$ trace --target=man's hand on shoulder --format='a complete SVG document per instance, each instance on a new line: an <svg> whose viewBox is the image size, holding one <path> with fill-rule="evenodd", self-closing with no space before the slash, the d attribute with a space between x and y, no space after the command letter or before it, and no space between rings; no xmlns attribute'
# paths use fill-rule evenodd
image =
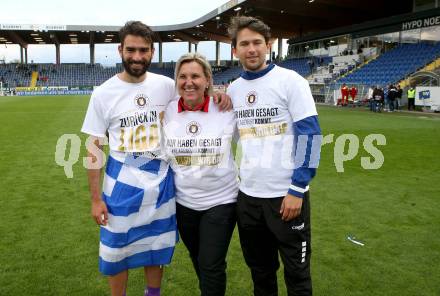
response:
<svg viewBox="0 0 440 296"><path fill-rule="evenodd" d="M231 99L226 93L222 92L215 92L213 96L214 102L219 105L218 106L221 111L229 111L233 108Z"/></svg>

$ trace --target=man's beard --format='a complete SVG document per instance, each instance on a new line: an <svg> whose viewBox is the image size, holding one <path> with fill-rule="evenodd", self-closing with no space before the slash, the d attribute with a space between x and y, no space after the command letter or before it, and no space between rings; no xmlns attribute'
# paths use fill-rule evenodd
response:
<svg viewBox="0 0 440 296"><path fill-rule="evenodd" d="M151 59L138 62L134 62L129 60L124 60L122 57L122 64L124 68L125 71L131 76L138 78L145 74L147 71L151 63ZM143 65L142 66L140 69L132 69L130 65L137 64Z"/></svg>

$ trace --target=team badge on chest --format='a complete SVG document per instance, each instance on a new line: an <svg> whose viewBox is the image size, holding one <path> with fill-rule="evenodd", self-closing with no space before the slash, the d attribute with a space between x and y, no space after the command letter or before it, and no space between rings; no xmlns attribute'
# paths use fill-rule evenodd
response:
<svg viewBox="0 0 440 296"><path fill-rule="evenodd" d="M150 101L150 99L144 94L139 94L135 96L134 101L135 105L140 109L143 109L144 107L149 105Z"/></svg>
<svg viewBox="0 0 440 296"><path fill-rule="evenodd" d="M258 100L258 96L256 92L254 91L249 92L246 96L246 105L250 107L256 104Z"/></svg>
<svg viewBox="0 0 440 296"><path fill-rule="evenodd" d="M195 121L191 121L193 122L188 123L186 127L186 133L191 136L195 136L199 135L201 131L201 127L199 123Z"/></svg>

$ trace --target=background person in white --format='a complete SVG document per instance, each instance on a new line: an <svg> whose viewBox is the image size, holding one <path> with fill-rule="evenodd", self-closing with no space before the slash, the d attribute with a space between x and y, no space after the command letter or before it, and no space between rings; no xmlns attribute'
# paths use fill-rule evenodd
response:
<svg viewBox="0 0 440 296"><path fill-rule="evenodd" d="M110 151L105 173L101 198L100 178L102 165L97 164L96 147L88 147L89 163L88 176L92 202L92 214L97 224L101 225L100 237L99 268L102 273L109 276L112 296L125 295L128 275L128 269L144 266L146 281L148 285L144 295L159 296L162 273L161 265L170 263L177 236L173 177L172 172L162 153L160 142L159 114L164 111L169 102L175 95L173 79L147 72L154 52L153 43L153 33L148 26L140 22L128 22L120 31L121 43L118 48L122 60L124 71L107 80L93 92L81 132L94 136L93 144L102 150L102 139L108 132Z"/></svg>
<svg viewBox="0 0 440 296"><path fill-rule="evenodd" d="M202 55L195 53L189 53L182 56L176 64L175 81L180 98L170 103L165 113L164 127L166 148L172 159L171 164L175 173L177 223L181 238L189 252L198 278L201 295L224 296L226 288L226 255L236 221L236 200L238 189L238 174L231 151L231 142L236 125L233 111L220 112L210 96L212 92L212 72L209 63ZM191 291L190 295L198 295L197 291Z"/></svg>
<svg viewBox="0 0 440 296"><path fill-rule="evenodd" d="M261 296L277 295L277 283L276 272L279 267L278 256L279 251L284 264L284 277L289 295L312 295L312 288L310 272L310 242L311 238L309 196L308 192L309 184L315 173L319 160L321 138L315 105L307 81L295 72L273 65L266 65L266 58L269 48L270 28L259 19L243 16L233 18L229 28L234 54L239 59L245 71L230 85L227 92L231 97L236 115L243 157L240 166L240 190L237 201L238 225L241 245L246 262L250 268L254 285L254 294Z"/></svg>

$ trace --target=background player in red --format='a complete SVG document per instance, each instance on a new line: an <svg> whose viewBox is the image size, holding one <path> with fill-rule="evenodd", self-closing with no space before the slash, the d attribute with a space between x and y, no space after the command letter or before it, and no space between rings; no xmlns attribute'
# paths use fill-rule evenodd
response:
<svg viewBox="0 0 440 296"><path fill-rule="evenodd" d="M348 103L349 89L346 85L345 83L344 83L341 88L341 96L342 94L341 105L343 106L347 104Z"/></svg>
<svg viewBox="0 0 440 296"><path fill-rule="evenodd" d="M351 97L353 102L354 102L358 92L357 88L355 86L351 86L353 87L350 89L350 95Z"/></svg>

